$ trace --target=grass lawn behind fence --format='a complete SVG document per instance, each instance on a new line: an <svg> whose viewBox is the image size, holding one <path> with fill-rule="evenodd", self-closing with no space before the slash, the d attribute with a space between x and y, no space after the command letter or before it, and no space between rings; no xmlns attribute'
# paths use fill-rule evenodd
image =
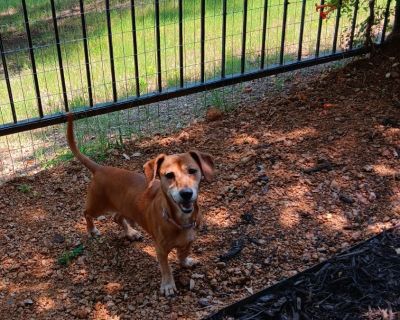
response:
<svg viewBox="0 0 400 320"><path fill-rule="evenodd" d="M18 121L39 116L22 9L20 0L0 0L0 27ZM64 111L64 105L51 10L50 0L26 0L43 109L45 115ZM55 0L69 107L73 109L88 106L88 85L86 74L81 19L78 0ZM85 0L85 8L93 99L95 104L112 101L112 88L105 1ZM159 108L138 108L140 109L91 118L77 123L78 141L84 141L87 154L96 153L99 144L103 150L107 143L111 125L126 123L113 131L120 137L141 134L143 127L162 122ZM133 48L131 11L130 0L110 0L114 59L118 100L135 96L136 85ZM154 1L147 0L135 1L140 93L146 94L157 90L157 73ZM179 51L178 0L160 0L161 65L163 90L179 86ZM183 5L184 65L185 86L200 80L200 16L201 0L184 0ZM222 0L205 0L205 80L221 77L222 40ZM243 0L227 0L226 39L226 76L240 72L242 47L243 15ZM248 0L245 71L258 70L260 63L264 6L265 0ZM283 14L283 0L268 0L265 68L278 64L282 36ZM302 0L289 1L284 46L284 63L289 63L297 60L301 18ZM314 1L306 0L302 54L303 60L315 56L319 16ZM0 62L0 125L12 122L12 116L3 67ZM329 54L332 49L334 29L337 10L328 19L322 21L320 49L320 55ZM44 137L41 131L17 135L15 142L10 138L0 140L0 147L11 149L10 145L42 144ZM343 50L351 19L343 14L340 23L337 51ZM208 103L225 104L224 89L218 89L208 96ZM120 121L120 117L131 117L133 112L139 123L134 126L128 121ZM36 155L48 154L47 147L33 147ZM362 22L368 13L360 8L356 23ZM385 0L378 0L378 7L384 8ZM96 131L96 139L91 138Z"/></svg>

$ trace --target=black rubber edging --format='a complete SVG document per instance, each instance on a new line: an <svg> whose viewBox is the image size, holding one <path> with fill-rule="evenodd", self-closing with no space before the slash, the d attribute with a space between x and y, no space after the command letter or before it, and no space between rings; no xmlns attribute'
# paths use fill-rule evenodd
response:
<svg viewBox="0 0 400 320"><path fill-rule="evenodd" d="M259 298L268 294L273 294L285 287L292 286L301 277L307 274L315 273L321 269L322 267L338 258L342 255L347 254L374 240L382 237L386 233L391 232L395 230L393 227L383 231L376 235L349 248L325 261L317 264L297 274L292 277L285 279L250 296L232 304L202 319L205 320L220 320L224 317L231 317L244 305L252 303Z"/></svg>

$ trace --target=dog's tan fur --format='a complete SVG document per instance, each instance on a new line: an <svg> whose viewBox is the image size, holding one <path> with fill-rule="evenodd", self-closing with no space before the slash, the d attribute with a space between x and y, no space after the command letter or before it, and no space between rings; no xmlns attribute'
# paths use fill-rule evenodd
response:
<svg viewBox="0 0 400 320"><path fill-rule="evenodd" d="M86 205L84 215L86 220L88 232L93 235L100 235L94 224L93 219L103 214L111 212L115 214L114 220L123 227L127 236L136 240L141 234L132 227L137 223L153 238L162 276L160 291L167 296L172 294L177 290L168 261L168 254L176 247L177 255L182 266L189 267L196 262L189 257L191 245L195 237L194 227L200 223L201 217L197 203L198 190L202 175L208 180L213 176L214 166L211 156L195 151L182 154L169 155L161 154L144 165L144 175L126 170L117 168L99 165L79 152L74 139L72 115L68 115L68 121L67 138L69 146L76 158L88 168L93 174L88 190ZM193 190L193 199L185 202L180 197L181 191L189 189ZM170 178L172 172L174 177Z"/></svg>

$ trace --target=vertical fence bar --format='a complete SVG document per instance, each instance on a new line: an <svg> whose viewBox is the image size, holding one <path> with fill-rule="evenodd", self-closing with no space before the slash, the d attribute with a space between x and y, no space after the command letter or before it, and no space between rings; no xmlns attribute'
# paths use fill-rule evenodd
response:
<svg viewBox="0 0 400 320"><path fill-rule="evenodd" d="M354 36L356 24L357 19L357 15L359 6L359 0L356 0L355 3L354 13L352 22L351 33L350 37L349 50L352 50L353 46Z"/></svg>
<svg viewBox="0 0 400 320"><path fill-rule="evenodd" d="M136 19L135 4L134 0L131 0L131 16L132 32L133 50L133 54L135 70L135 74L136 92L136 96L139 97L140 95L139 71L138 56L137 40L136 27Z"/></svg>
<svg viewBox="0 0 400 320"><path fill-rule="evenodd" d="M318 26L317 37L316 48L315 57L319 57L320 51L321 34L322 30L322 16L320 15L319 20ZM324 5L324 0L321 0L320 4L321 4L322 7ZM323 12L324 9L321 7L320 10L320 14Z"/></svg>
<svg viewBox="0 0 400 320"><path fill-rule="evenodd" d="M268 0L264 0L264 4L263 21L262 37L261 54L260 69L264 69L265 63L265 59L266 41L267 21L268 9Z"/></svg>
<svg viewBox="0 0 400 320"><path fill-rule="evenodd" d="M65 78L63 64L61 48L59 34L57 20L55 5L54 0L50 0L52 15L53 24L55 35L56 44L60 75L61 82L63 95L65 112L66 111L67 113L69 110L67 93L66 88Z"/></svg>
<svg viewBox="0 0 400 320"><path fill-rule="evenodd" d="M280 53L279 64L282 65L283 65L284 55L285 42L286 30L287 18L288 4L289 4L288 0L284 0L284 7L283 16L282 29L281 42Z"/></svg>
<svg viewBox="0 0 400 320"><path fill-rule="evenodd" d="M299 35L299 39L298 54L297 60L300 61L302 57L302 48L303 42L304 28L305 20L306 2L308 0L303 0L302 3L301 19Z"/></svg>
<svg viewBox="0 0 400 320"><path fill-rule="evenodd" d="M116 79L115 73L114 56L113 49L112 32L111 19L110 4L110 0L105 0L106 12L107 23L108 39L109 50L110 60L111 77L112 83L113 97L113 101L116 102L118 98L117 96Z"/></svg>
<svg viewBox="0 0 400 320"><path fill-rule="evenodd" d="M385 41L387 25L388 24L390 9L391 0L387 0L387 3L385 11L384 22L382 32L381 40L381 44Z"/></svg>
<svg viewBox="0 0 400 320"><path fill-rule="evenodd" d="M160 33L160 15L159 4L159 0L155 0L155 13L156 33L156 42L157 62L157 75L158 91L162 93L162 88L161 59L161 54Z"/></svg>
<svg viewBox="0 0 400 320"><path fill-rule="evenodd" d="M183 0L179 0L179 9L178 7L179 13L179 59L180 83L180 87L183 88L184 86L184 69L183 50Z"/></svg>
<svg viewBox="0 0 400 320"><path fill-rule="evenodd" d="M93 97L91 81L91 76L89 60L88 45L86 28L86 24L83 0L79 0L80 6L80 11L82 28L83 42L84 47L85 65L88 88L89 105L92 107L93 105Z"/></svg>
<svg viewBox="0 0 400 320"><path fill-rule="evenodd" d="M14 123L17 123L17 119L14 101L12 91L9 75L7 66L6 57L4 52L4 48L2 40L1 33L0 34L0 50L3 68L4 75L7 87L8 94L13 120Z"/></svg>
<svg viewBox="0 0 400 320"><path fill-rule="evenodd" d="M205 79L205 0L201 0L201 58L200 56L201 62L200 61L201 67L201 73L200 77L201 79L201 83L204 83Z"/></svg>
<svg viewBox="0 0 400 320"><path fill-rule="evenodd" d="M26 2L26 0L22 0L23 13L24 17L24 21L27 37L28 38L29 52L31 63L34 82L36 96L38 107L39 116L42 118L44 116L43 111L41 98L37 73L35 57L33 47L31 34L28 16Z"/></svg>
<svg viewBox="0 0 400 320"><path fill-rule="evenodd" d="M226 68L226 33L227 13L227 0L223 0L222 15L222 45L221 49L222 53L221 60L221 78L225 78Z"/></svg>
<svg viewBox="0 0 400 320"><path fill-rule="evenodd" d="M341 15L342 0L339 0L337 10L337 14L336 18L334 35L333 42L332 53L336 53L337 47L337 40L338 36L339 26Z"/></svg>
<svg viewBox="0 0 400 320"><path fill-rule="evenodd" d="M248 0L244 0L243 11L243 18L242 37L242 41L241 60L241 73L243 74L245 71L246 51L246 47L247 27L247 22L248 4Z"/></svg>

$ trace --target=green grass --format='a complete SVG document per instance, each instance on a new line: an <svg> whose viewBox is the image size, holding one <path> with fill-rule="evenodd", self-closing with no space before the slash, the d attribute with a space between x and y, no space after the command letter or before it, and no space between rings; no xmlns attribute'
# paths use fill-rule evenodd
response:
<svg viewBox="0 0 400 320"><path fill-rule="evenodd" d="M61 88L49 1L45 0L27 0L34 46L40 46L35 52L39 83L45 115L63 111ZM74 0L57 0L56 4L58 14L64 17L58 21L62 46L62 52L69 103L72 107L88 106L87 85L78 1ZM104 1L86 0L86 16L94 102L100 103L112 100L112 91L106 21L104 10ZM135 89L131 18L127 0L111 1L111 6L120 8L111 11L116 79L119 98L123 99L134 95ZM157 82L156 49L154 30L154 9L151 0L145 5L140 5L136 10L140 82L142 94L155 91ZM160 1L160 20L162 75L164 88L177 86L179 78L178 31L178 19L177 0ZM38 116L31 66L27 50L7 54L7 59L18 119L20 120ZM200 76L200 0L184 1L184 76L186 82L198 81ZM205 44L206 78L211 79L219 76L221 68L221 48L222 0L206 0L206 40ZM240 72L242 38L243 0L229 0L228 5L226 51L226 75ZM0 3L0 11L3 27L1 31L7 51L27 47L21 11L18 5L21 0L10 0ZM246 70L256 69L260 64L261 31L264 0L249 0L246 51ZM271 0L269 4L267 42L267 64L277 63L281 36L282 14L282 6L278 0ZM298 33L300 18L301 2L294 2L289 5L285 55L291 61L297 52ZM313 2L307 4L303 51L305 55L314 53L318 15L315 11ZM330 48L334 19L330 19L323 24L321 49ZM1 108L0 124L11 122L11 112L7 105ZM0 101L9 101L4 80L0 86Z"/></svg>
<svg viewBox="0 0 400 320"><path fill-rule="evenodd" d="M38 116L37 104L24 26L20 0L0 0L0 30L3 40L18 121ZM170 124L159 116L157 108L146 108L110 114L75 122L77 139L83 151L91 156L104 155L109 148L121 145L123 137L129 137L133 134L141 135L144 128L153 127L157 130ZM49 0L27 0L28 12L33 40L40 91L45 115L62 112L64 107ZM55 0L57 11L62 54L69 106L74 109L88 106L87 83L78 0ZM105 7L104 0L85 0L85 8L94 104L112 101L112 91ZM119 100L134 96L136 84L133 51L131 15L128 0L111 0L111 12L116 83ZM157 91L156 45L154 27L154 10L153 1L140 1L136 13L140 89L142 94ZM179 86L178 0L160 0L160 20L162 81L163 89ZM184 78L186 84L200 81L200 0L184 0ZM205 79L219 78L221 70L222 0L206 0L205 43ZM227 76L240 72L242 43L243 0L229 0L227 8L226 69ZM262 21L264 0L248 0L248 7L245 71L259 69L262 31ZM278 63L281 42L283 7L282 0L269 0L266 42L266 67ZM285 63L296 60L297 56L302 1L290 1L288 10L284 58ZM312 56L315 52L319 16L315 9L313 1L307 1L303 42L303 57ZM69 159L73 156L62 147L52 150L57 156L53 159L47 159L49 148L55 148L54 145L35 147L35 156L50 166ZM0 67L0 125L13 122L6 84ZM330 19L323 21L321 34L320 55L331 51L336 11ZM206 103L213 104L222 109L230 109L221 90L207 94ZM27 141L42 141L42 133L35 131L25 137ZM349 24L349 19L343 15L340 26L341 34ZM115 128L120 117L125 117L126 126ZM360 9L357 22L361 22L367 13ZM131 125L130 117L135 118L135 126ZM379 0L379 4L383 4L385 0ZM23 134L18 139L25 139Z"/></svg>
<svg viewBox="0 0 400 320"><path fill-rule="evenodd" d="M27 194L31 192L32 188L30 185L25 184L21 184L17 186L18 191L19 191L23 193Z"/></svg>

